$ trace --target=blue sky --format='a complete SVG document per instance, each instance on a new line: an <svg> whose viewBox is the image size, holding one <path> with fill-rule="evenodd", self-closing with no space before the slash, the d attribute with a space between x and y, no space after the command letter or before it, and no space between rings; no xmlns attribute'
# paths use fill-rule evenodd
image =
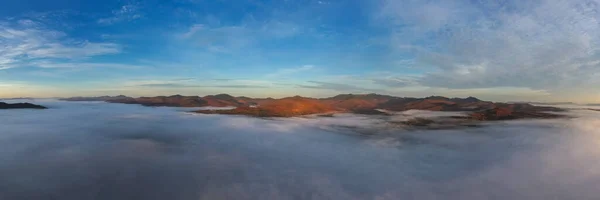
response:
<svg viewBox="0 0 600 200"><path fill-rule="evenodd" d="M347 0L255 0L95 1L62 0L52 1L27 1L7 0L0 9L0 97L34 96L38 97L114 95L149 96L179 94L188 95L203 95L221 93L259 97L279 97L297 95L320 97L344 93L380 93L404 96L477 96L485 99L501 101L514 100L600 102L598 42L600 38L598 2L590 0L536 0L524 2L515 0L377 0L369 1Z"/></svg>

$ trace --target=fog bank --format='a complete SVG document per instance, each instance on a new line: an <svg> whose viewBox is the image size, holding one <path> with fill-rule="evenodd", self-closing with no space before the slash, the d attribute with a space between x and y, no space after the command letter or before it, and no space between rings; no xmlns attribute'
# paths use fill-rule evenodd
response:
<svg viewBox="0 0 600 200"><path fill-rule="evenodd" d="M32 103L48 106L49 110L0 110L0 200L32 200L53 199L70 200L93 199L127 200L136 199L153 200L174 199L178 200L257 199L472 199L598 199L597 189L600 183L600 112L583 110L572 111L578 118L551 120L531 120L491 123L477 128L445 130L406 130L391 126L379 117L347 114L318 118L259 119L250 117L191 114L182 108L154 108L135 105L113 104L97 102L65 102L49 100L37 100ZM399 120L416 116L436 116L436 113L411 111L392 117Z"/></svg>

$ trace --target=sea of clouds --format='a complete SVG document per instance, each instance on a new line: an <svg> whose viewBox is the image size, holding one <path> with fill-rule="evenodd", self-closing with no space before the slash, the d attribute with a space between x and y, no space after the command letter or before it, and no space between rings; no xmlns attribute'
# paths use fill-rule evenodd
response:
<svg viewBox="0 0 600 200"><path fill-rule="evenodd" d="M314 117L279 119L263 119L238 116L206 115L186 113L191 109L177 108L158 108L96 102L66 102L51 100L35 100L31 102L51 108L46 110L0 110L0 200L44 200L48 199L71 200L95 199L100 200L144 200L295 199L373 199L377 200L416 199L541 199L599 199L600 181L600 111L575 110L570 113L577 118L550 120L529 120L489 123L481 127L441 130L411 130L392 126L382 117L343 114L332 117ZM411 111L394 115L393 120L417 116L430 117L439 115L431 112Z"/></svg>

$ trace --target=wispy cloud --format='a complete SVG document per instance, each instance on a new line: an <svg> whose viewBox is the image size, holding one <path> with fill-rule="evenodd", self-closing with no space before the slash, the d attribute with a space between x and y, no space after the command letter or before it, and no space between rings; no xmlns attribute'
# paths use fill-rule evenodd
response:
<svg viewBox="0 0 600 200"><path fill-rule="evenodd" d="M279 69L272 73L265 75L265 77L270 78L285 78L285 77L299 73L303 73L314 69L317 68L313 65L304 65L299 67L293 68L289 68Z"/></svg>
<svg viewBox="0 0 600 200"><path fill-rule="evenodd" d="M199 31L204 27L202 24L194 24L189 27L189 30L181 35L181 38L189 38L196 34Z"/></svg>
<svg viewBox="0 0 600 200"><path fill-rule="evenodd" d="M282 39L294 37L302 31L302 27L295 23L273 20L266 22L260 22L250 20L252 21L244 22L239 24L223 25L221 23L201 24L192 24L183 32L178 33L175 35L177 38L186 40L196 47L201 47L210 52L217 53L229 53L250 47L261 42L267 41L271 41L274 39Z"/></svg>
<svg viewBox="0 0 600 200"><path fill-rule="evenodd" d="M153 84L146 84L136 85L139 87L148 87L167 88L269 88L268 86L252 85L197 85L189 84L169 83L157 83Z"/></svg>
<svg viewBox="0 0 600 200"><path fill-rule="evenodd" d="M42 68L107 68L128 69L140 69L145 67L142 65L127 64L115 63L95 63L75 62L34 62L30 65Z"/></svg>
<svg viewBox="0 0 600 200"><path fill-rule="evenodd" d="M177 78L173 79L170 80L174 81L192 81L197 79L195 78Z"/></svg>
<svg viewBox="0 0 600 200"><path fill-rule="evenodd" d="M189 85L177 83L149 83L147 84L143 84L137 85L135 86L144 87L158 87L173 88L190 87L198 87L196 86Z"/></svg>
<svg viewBox="0 0 600 200"><path fill-rule="evenodd" d="M95 56L121 53L122 49L120 45L113 43L103 43L84 41L77 41L67 38L65 33L47 28L40 24L29 20L26 23L21 20L16 23L6 22L0 24L0 58L0 68L10 68L37 63L52 63L54 59L70 60L71 59L83 59Z"/></svg>
<svg viewBox="0 0 600 200"><path fill-rule="evenodd" d="M132 3L131 4L127 4L122 6L118 9L113 10L112 12L112 16L98 19L97 22L100 24L108 25L120 22L127 21L132 21L143 17L143 15L140 11L140 7L138 4Z"/></svg>
<svg viewBox="0 0 600 200"><path fill-rule="evenodd" d="M332 90L338 92L377 92L382 91L378 89L366 88L350 84L340 83L325 82L319 81L307 81L313 85L298 85L298 87L305 88L313 89L317 89Z"/></svg>
<svg viewBox="0 0 600 200"><path fill-rule="evenodd" d="M152 80L142 79L137 79L129 81L124 82L122 85L129 87L143 87L166 88L270 88L272 84L269 82L249 80L239 80L231 79L223 80L219 79L213 80L204 80L193 78L173 78L171 79ZM223 84L224 81L228 82L228 84Z"/></svg>
<svg viewBox="0 0 600 200"><path fill-rule="evenodd" d="M205 86L208 87L225 88L270 88L269 86L253 85L215 85L213 86Z"/></svg>
<svg viewBox="0 0 600 200"><path fill-rule="evenodd" d="M193 81L197 79L193 78L189 78L185 77L187 78L159 78L155 79L147 78L135 78L127 80L122 83L122 85L127 86L151 86L156 85L154 86L167 85L184 85Z"/></svg>
<svg viewBox="0 0 600 200"><path fill-rule="evenodd" d="M414 79L404 77L400 77L392 78L394 77L390 77L388 78L376 78L370 79L374 82L373 83L384 86L393 88L400 87L414 86L418 84Z"/></svg>
<svg viewBox="0 0 600 200"><path fill-rule="evenodd" d="M235 79L221 78L217 78L219 79L213 79L211 80L217 81L221 81L225 82L230 81L234 81Z"/></svg>
<svg viewBox="0 0 600 200"><path fill-rule="evenodd" d="M26 54L31 58L82 58L100 55L113 54L120 53L121 49L120 45L112 43L93 43L86 41L80 44L72 44L68 46L64 44L56 43L47 44L39 46L39 48L31 49Z"/></svg>

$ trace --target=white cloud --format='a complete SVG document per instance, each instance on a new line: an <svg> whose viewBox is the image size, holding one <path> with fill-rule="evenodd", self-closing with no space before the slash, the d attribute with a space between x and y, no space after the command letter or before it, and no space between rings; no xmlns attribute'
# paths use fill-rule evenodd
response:
<svg viewBox="0 0 600 200"><path fill-rule="evenodd" d="M229 25L224 25L214 22L206 24L192 24L183 32L175 34L177 38L185 40L193 45L201 47L210 52L217 53L230 53L251 47L256 44L263 42L272 42L273 39L284 39L293 37L299 34L302 30L301 26L294 23L274 20L266 22L261 22L251 20L239 24Z"/></svg>
<svg viewBox="0 0 600 200"><path fill-rule="evenodd" d="M121 6L121 8L112 11L112 16L105 18L98 19L98 23L100 24L109 25L120 22L125 21L132 21L140 18L143 16L138 5L136 4L128 4Z"/></svg>
<svg viewBox="0 0 600 200"><path fill-rule="evenodd" d="M18 20L18 23L23 26L30 27L34 26L39 25L38 23L28 19L21 19L23 20Z"/></svg>
<svg viewBox="0 0 600 200"><path fill-rule="evenodd" d="M12 83L0 82L0 87L5 87L10 88L19 87L23 85L16 83Z"/></svg>
<svg viewBox="0 0 600 200"><path fill-rule="evenodd" d="M411 78L401 77L384 77L382 78L372 78L373 83L392 88L401 87L412 86L417 85L416 81L415 80Z"/></svg>
<svg viewBox="0 0 600 200"><path fill-rule="evenodd" d="M266 75L265 77L270 78L282 78L290 76L299 73L304 73L311 70L315 69L315 66L313 65L303 65L303 66L295 68L289 68L279 69L272 73Z"/></svg>
<svg viewBox="0 0 600 200"><path fill-rule="evenodd" d="M503 3L485 0L465 4L454 1L390 1L385 1L378 18L387 20L394 33L389 37L393 47L401 54L416 54L415 66L426 68L430 67L435 71L425 75L419 82L424 85L435 87L454 88L520 87L537 89L554 90L559 88L594 87L595 79L600 72L600 55L598 51L600 39L600 16L595 10L600 9L599 2L584 0L507 1ZM405 48L415 45L419 48Z"/></svg>
<svg viewBox="0 0 600 200"><path fill-rule="evenodd" d="M124 81L119 84L126 87L150 86L181 86L185 86L185 84L194 83L196 79L186 78L162 78L160 79L133 79Z"/></svg>
<svg viewBox="0 0 600 200"><path fill-rule="evenodd" d="M228 26L213 28L206 27L201 29L199 25L192 25L187 32L181 35L185 39L192 42L192 45L202 47L211 52L220 53L226 53L242 49L255 42L257 38L253 37L256 33L252 30L242 26Z"/></svg>
<svg viewBox="0 0 600 200"><path fill-rule="evenodd" d="M204 27L202 24L195 24L191 26L187 32L181 35L182 38L189 38L196 34L199 31Z"/></svg>
<svg viewBox="0 0 600 200"><path fill-rule="evenodd" d="M309 85L302 84L297 87L309 89L323 90L327 90L338 93L365 93L382 92L384 91L380 89L375 87L370 87L364 85L358 84L354 84L346 82L335 82L315 81L309 81L307 82L311 84Z"/></svg>
<svg viewBox="0 0 600 200"><path fill-rule="evenodd" d="M47 28L42 25L35 22L24 22L21 20L19 24L25 23L25 26L6 23L0 24L0 68L4 69L22 66L30 66L36 63L52 63L54 59L70 60L75 59L84 59L96 56L121 53L122 49L119 44L98 42L80 41L69 39L65 33Z"/></svg>
<svg viewBox="0 0 600 200"><path fill-rule="evenodd" d="M98 67L106 68L110 68L131 69L135 69L142 68L145 66L128 64L108 63L96 63L74 62L35 62L31 64L33 65L42 68L100 68Z"/></svg>
<svg viewBox="0 0 600 200"><path fill-rule="evenodd" d="M47 44L33 50L27 52L27 55L31 58L78 58L109 54L115 54L120 52L120 45L112 43L92 43L86 41L85 43L68 46L58 43Z"/></svg>
<svg viewBox="0 0 600 200"><path fill-rule="evenodd" d="M442 1L444 0L434 1L406 0L401 1L395 0L383 0L383 8L377 13L377 17L389 19L397 25L409 26L409 30L421 32L435 31L439 30L448 24L454 23L455 20L458 20L465 16L467 9L462 5L455 1Z"/></svg>
<svg viewBox="0 0 600 200"><path fill-rule="evenodd" d="M212 80L193 78L150 78L146 79L133 79L121 81L117 81L119 86L135 88L142 88L146 89L151 88L156 88L169 89L173 91L181 92L181 90L202 88L203 90L212 89L218 93L223 93L232 89L259 89L270 88L277 85L274 82L258 80L241 80L243 79L235 80L234 79L228 80L218 80L212 79Z"/></svg>

